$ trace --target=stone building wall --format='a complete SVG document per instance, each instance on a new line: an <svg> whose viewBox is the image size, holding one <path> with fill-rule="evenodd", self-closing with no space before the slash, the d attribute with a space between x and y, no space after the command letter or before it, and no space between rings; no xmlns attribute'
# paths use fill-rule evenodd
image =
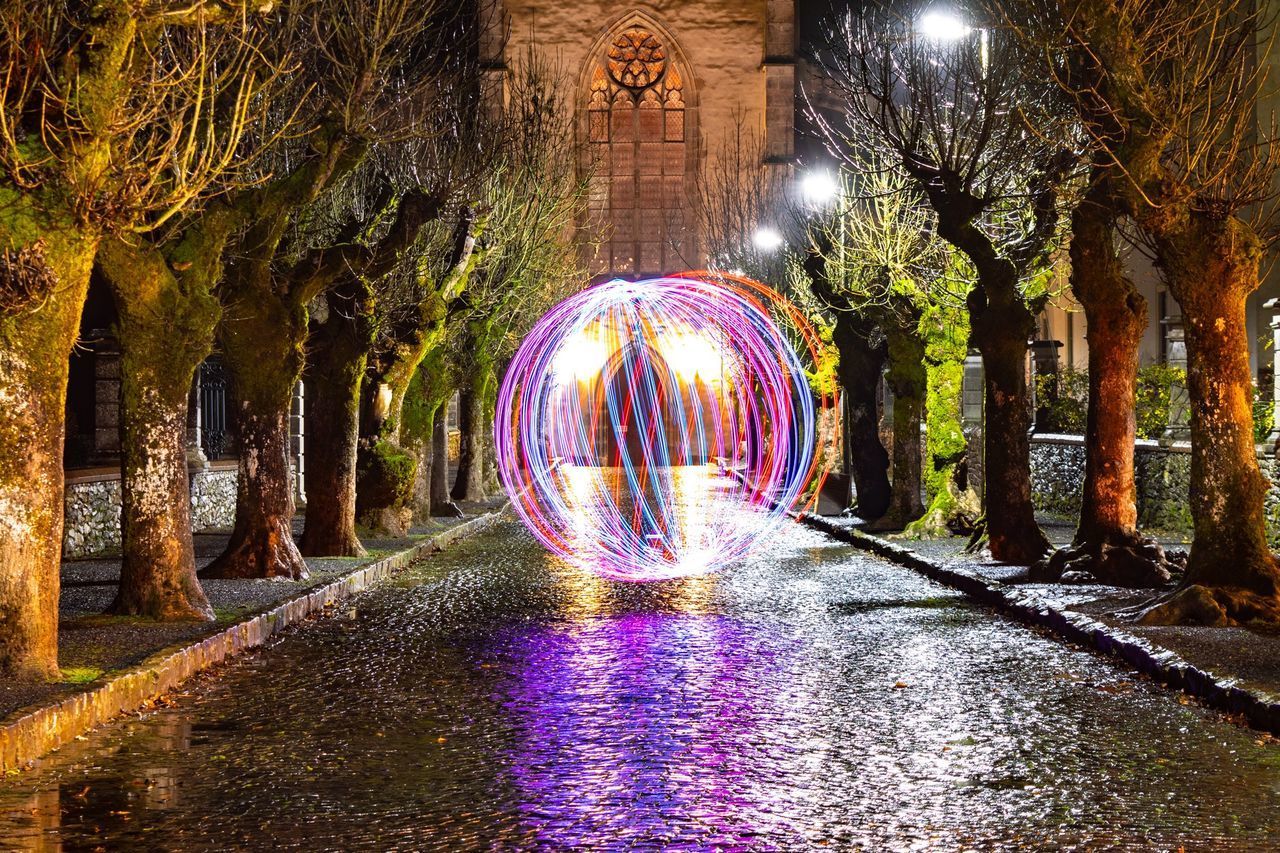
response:
<svg viewBox="0 0 1280 853"><path fill-rule="evenodd" d="M640 191L634 203L636 210L652 210L633 225L612 221L629 212L614 210L615 202L609 200L600 237L626 240L625 232L634 226L640 240L652 240L666 219L669 232L679 235L680 245L673 256L663 256L663 272L703 268L708 261L696 221L697 176L709 173L728 140L743 130L760 133L762 161L786 167L795 152L795 0L651 0L639 6L594 0L548 4L527 0L483 0L484 18L490 22L481 49L498 91L503 69L518 64L532 45L560 68L564 85L571 86L578 138L584 143L597 141L590 118L593 112L594 71L610 41L633 26L653 34L661 44L671 69L678 69L683 88L684 199L672 209L673 184L663 183L661 204L655 204L656 182ZM612 165L598 161L592 169L592 210L614 194L631 173L614 154ZM605 264L608 274L629 275L634 270ZM665 161L660 171L664 179L681 171ZM642 177L653 173L637 163L637 173ZM601 223L585 222L590 231ZM602 271L593 263L593 273Z"/></svg>
<svg viewBox="0 0 1280 853"><path fill-rule="evenodd" d="M64 492L64 526L63 559L78 559L119 555L121 546L120 529L121 486L118 475L109 475L69 479ZM194 532L228 528L234 523L237 477L236 467L212 467L192 474L191 481L192 523Z"/></svg>

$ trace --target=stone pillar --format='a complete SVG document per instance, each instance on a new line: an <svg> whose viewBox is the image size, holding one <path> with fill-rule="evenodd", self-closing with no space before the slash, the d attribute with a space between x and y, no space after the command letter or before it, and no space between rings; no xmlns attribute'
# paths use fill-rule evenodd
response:
<svg viewBox="0 0 1280 853"><path fill-rule="evenodd" d="M189 395L187 425L187 457L189 472L208 470L208 459L203 450L202 439L203 418L201 392L201 368L197 366Z"/></svg>
<svg viewBox="0 0 1280 853"><path fill-rule="evenodd" d="M103 330L95 330L95 336L100 338L93 350L94 394L94 419L93 460L98 463L109 462L118 459L120 454L120 425L121 355L117 341Z"/></svg>
<svg viewBox="0 0 1280 853"><path fill-rule="evenodd" d="M1271 392L1274 407L1271 427L1265 442L1272 453L1280 453L1280 299L1274 298L1264 302L1264 307L1271 312L1270 327L1272 331L1273 343L1271 357L1273 361L1273 378Z"/></svg>
<svg viewBox="0 0 1280 853"><path fill-rule="evenodd" d="M962 388L962 424L966 427L981 427L983 419L984 397L984 372L981 354L971 350L964 362Z"/></svg>
<svg viewBox="0 0 1280 853"><path fill-rule="evenodd" d="M965 359L963 371L961 425L967 444L964 482L980 495L984 495L983 425L985 396L985 378L982 357L976 350L971 350Z"/></svg>
<svg viewBox="0 0 1280 853"><path fill-rule="evenodd" d="M766 0L766 19L764 45L764 59L762 65L764 84L764 157L766 164L790 164L794 158L795 130L794 118L796 101L796 51L795 0Z"/></svg>
<svg viewBox="0 0 1280 853"><path fill-rule="evenodd" d="M500 114L506 99L506 65L504 52L510 35L510 24L503 0L480 0L480 28L479 47L482 81L482 102L491 114Z"/></svg>
<svg viewBox="0 0 1280 853"><path fill-rule="evenodd" d="M299 505L304 505L306 501L304 484L305 464L305 419L304 415L305 391L303 382L299 381L295 386L290 415L290 441L291 459L294 477L294 491L295 499Z"/></svg>
<svg viewBox="0 0 1280 853"><path fill-rule="evenodd" d="M1176 380L1171 383L1168 420L1168 424L1160 439L1160 443L1166 446L1178 441L1190 441L1189 415L1189 396L1185 379L1181 381ZM1171 367L1178 367L1185 371L1187 364L1187 356L1184 330L1181 316L1165 318L1167 364Z"/></svg>
<svg viewBox="0 0 1280 853"><path fill-rule="evenodd" d="M1058 350L1063 346L1062 342L1055 340L1036 340L1030 344L1031 366L1029 386L1032 410L1032 422L1029 430L1030 434L1049 432L1048 419L1049 406L1055 399L1058 392L1056 379L1059 371L1059 359ZM1045 384L1050 392L1041 399L1040 384ZM1042 377L1047 378L1042 383Z"/></svg>

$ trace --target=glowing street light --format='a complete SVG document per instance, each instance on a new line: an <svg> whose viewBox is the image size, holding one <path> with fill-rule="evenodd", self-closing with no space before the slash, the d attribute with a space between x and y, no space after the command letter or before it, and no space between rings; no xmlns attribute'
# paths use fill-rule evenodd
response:
<svg viewBox="0 0 1280 853"><path fill-rule="evenodd" d="M839 185L829 171L822 170L817 170L806 173L800 180L800 190L804 199L811 204L818 207L824 206L835 199L839 191Z"/></svg>
<svg viewBox="0 0 1280 853"><path fill-rule="evenodd" d="M921 16L918 22L918 32L925 38L938 41L954 41L964 37L973 29L953 12L943 9L934 9Z"/></svg>
<svg viewBox="0 0 1280 853"><path fill-rule="evenodd" d="M774 228L767 226L762 226L756 230L753 239L754 244L761 252L770 253L776 250L782 246L784 242L782 235Z"/></svg>

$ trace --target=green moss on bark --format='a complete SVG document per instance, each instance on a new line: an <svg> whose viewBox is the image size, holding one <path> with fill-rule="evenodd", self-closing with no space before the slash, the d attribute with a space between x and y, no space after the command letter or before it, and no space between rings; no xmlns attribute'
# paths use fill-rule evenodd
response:
<svg viewBox="0 0 1280 853"><path fill-rule="evenodd" d="M958 468L968 449L961 422L963 374L969 331L966 315L961 309L941 304L927 307L922 316L920 327L925 346L925 366L927 374L926 407L926 456L923 473L927 506L924 514L905 529L906 536L921 538L949 535L951 526L962 526L980 515L980 501L972 489L957 482Z"/></svg>

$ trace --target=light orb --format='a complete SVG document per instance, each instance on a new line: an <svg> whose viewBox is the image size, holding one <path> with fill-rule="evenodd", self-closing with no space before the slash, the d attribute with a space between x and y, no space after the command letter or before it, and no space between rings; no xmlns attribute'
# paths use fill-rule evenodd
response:
<svg viewBox="0 0 1280 853"><path fill-rule="evenodd" d="M737 276L688 273L673 277L602 283L568 298L544 315L523 340L503 377L496 405L495 446L499 476L522 522L548 549L575 564L613 579L645 581L707 573L749 552L801 504L816 475L821 443L814 413L832 407L832 400L814 396L792 339L817 362L818 337L794 306L765 286Z"/></svg>

